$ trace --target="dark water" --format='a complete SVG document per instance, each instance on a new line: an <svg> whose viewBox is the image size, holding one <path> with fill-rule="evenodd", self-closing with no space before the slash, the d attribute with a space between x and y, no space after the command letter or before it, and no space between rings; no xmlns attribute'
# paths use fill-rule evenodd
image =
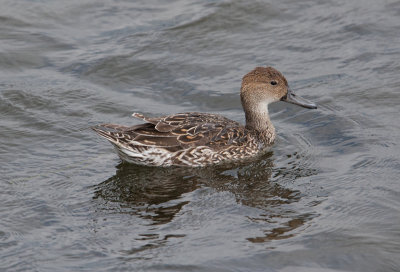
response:
<svg viewBox="0 0 400 272"><path fill-rule="evenodd" d="M0 271L369 271L400 271L400 121L400 1L233 1L45 1L25 1L3 0L0 4ZM157 169L121 164L110 145L87 128L102 122L135 124L130 114L135 111L155 115L186 111L217 112L242 123L243 117L238 94L242 76L256 66L272 65L285 74L294 90L319 104L319 109L312 111L283 103L272 104L270 111L279 136L270 153L258 161L232 168L186 170L178 169Z"/></svg>

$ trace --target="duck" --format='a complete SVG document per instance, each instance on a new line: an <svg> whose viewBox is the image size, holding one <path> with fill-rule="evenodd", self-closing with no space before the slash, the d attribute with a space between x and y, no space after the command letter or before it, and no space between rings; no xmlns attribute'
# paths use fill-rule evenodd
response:
<svg viewBox="0 0 400 272"><path fill-rule="evenodd" d="M140 119L143 123L131 126L112 124L102 124L91 127L96 133L109 141L115 148L120 158L125 162L140 165L163 167L177 166L182 167L201 167L241 161L253 158L265 153L270 149L276 137L276 132L269 116L268 105L272 103L282 101L294 104L309 109L316 109L318 105L295 94L290 88L286 79L281 72L271 67L256 67L242 78L240 97L245 116L245 125L217 114L196 112L190 112L178 113L160 117L151 117L138 113L132 113L133 117Z"/></svg>

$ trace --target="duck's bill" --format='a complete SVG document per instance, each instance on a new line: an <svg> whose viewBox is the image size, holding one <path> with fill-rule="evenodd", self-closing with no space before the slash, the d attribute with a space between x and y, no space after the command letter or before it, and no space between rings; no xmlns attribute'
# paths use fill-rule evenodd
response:
<svg viewBox="0 0 400 272"><path fill-rule="evenodd" d="M292 89L288 89L287 95L281 98L281 102L282 101L290 103L304 107L304 108L315 109L317 108L317 105L314 103L297 95L290 90Z"/></svg>

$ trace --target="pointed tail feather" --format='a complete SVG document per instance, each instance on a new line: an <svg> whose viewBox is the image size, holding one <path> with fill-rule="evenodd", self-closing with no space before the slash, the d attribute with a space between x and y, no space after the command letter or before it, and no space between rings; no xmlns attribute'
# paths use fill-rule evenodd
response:
<svg viewBox="0 0 400 272"><path fill-rule="evenodd" d="M108 127L104 125L97 125L90 128L93 130L99 135L105 138L111 142L116 144L118 143L117 138L113 135L112 131L105 129Z"/></svg>

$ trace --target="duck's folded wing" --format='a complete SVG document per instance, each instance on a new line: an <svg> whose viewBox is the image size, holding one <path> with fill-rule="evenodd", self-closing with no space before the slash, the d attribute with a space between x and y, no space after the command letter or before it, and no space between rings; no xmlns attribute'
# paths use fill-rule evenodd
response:
<svg viewBox="0 0 400 272"><path fill-rule="evenodd" d="M161 147L171 151L176 151L182 148L179 141L177 140L177 136L169 133L160 132L155 129L155 125L150 123L145 123L129 127L125 127L117 125L111 124L102 124L91 128L95 131L101 136L105 138L114 144L120 147L128 149L135 149L136 146Z"/></svg>
<svg viewBox="0 0 400 272"><path fill-rule="evenodd" d="M200 131L194 129L199 125L203 125L212 126L214 125L218 127L223 126L240 126L240 124L234 121L220 115L214 114L194 112L186 112L160 117L147 117L140 113L133 113L132 116L147 122L155 125L156 129L161 132L168 132L182 128L182 129L193 128L193 129L189 131L189 134L195 134Z"/></svg>
<svg viewBox="0 0 400 272"><path fill-rule="evenodd" d="M136 113L132 115L149 123L142 124L128 127L110 124L101 125L93 128L97 133L106 138L115 144L123 146L127 148L137 146L159 147L172 151L199 146L208 146L214 148L219 148L230 145L239 145L244 142L246 135L246 130L238 123L221 116L212 114L196 113L181 113L164 117L156 118L145 117L144 115Z"/></svg>

